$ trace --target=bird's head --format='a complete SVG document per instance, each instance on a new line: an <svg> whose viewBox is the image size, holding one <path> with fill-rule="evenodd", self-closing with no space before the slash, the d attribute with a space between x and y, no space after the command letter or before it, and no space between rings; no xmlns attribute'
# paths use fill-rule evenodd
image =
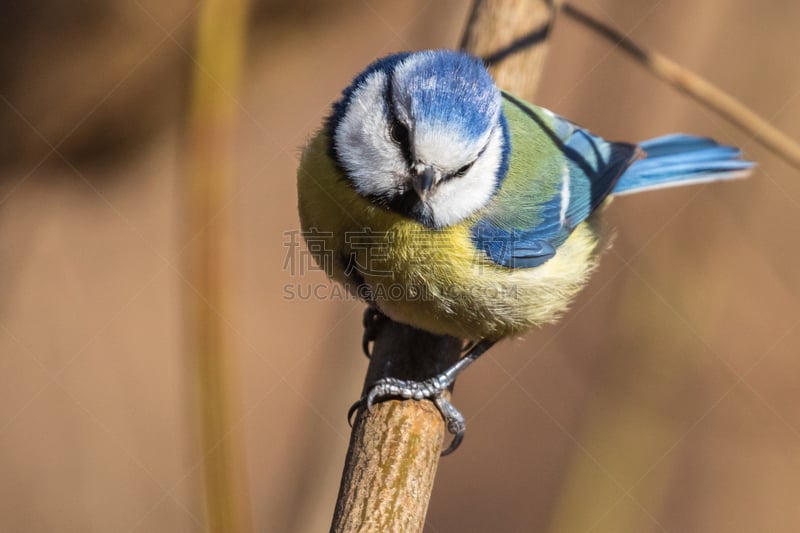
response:
<svg viewBox="0 0 800 533"><path fill-rule="evenodd" d="M481 61L473 56L453 51L437 50L390 56L370 65L345 91L328 122L333 155L358 193L376 203L432 227L445 227L463 220L485 205L497 189L507 156L508 144L499 91Z"/></svg>

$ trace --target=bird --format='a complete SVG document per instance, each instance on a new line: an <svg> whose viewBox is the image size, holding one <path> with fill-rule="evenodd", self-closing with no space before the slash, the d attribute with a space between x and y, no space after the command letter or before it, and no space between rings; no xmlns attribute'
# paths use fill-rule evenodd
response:
<svg viewBox="0 0 800 533"><path fill-rule="evenodd" d="M368 316L382 316L432 333L457 337L471 343L464 356L442 373L420 382L383 377L350 410L390 397L430 399L437 404L454 438L446 453L459 446L465 430L464 418L443 394L461 372L498 341L559 320L587 281L606 245L600 217L612 197L668 187L747 177L755 164L742 158L740 150L704 137L674 133L637 143L609 142L573 122L497 87L481 58L459 51L443 49L396 53L372 62L342 91L320 129L304 146L297 174L298 207L302 231L311 254L328 275L368 304Z"/></svg>

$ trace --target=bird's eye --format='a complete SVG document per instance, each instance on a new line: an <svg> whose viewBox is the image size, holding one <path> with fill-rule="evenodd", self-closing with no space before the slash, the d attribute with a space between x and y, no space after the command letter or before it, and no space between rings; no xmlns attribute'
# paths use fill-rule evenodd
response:
<svg viewBox="0 0 800 533"><path fill-rule="evenodd" d="M390 136L392 140L402 148L405 149L409 146L409 132L407 127L403 123L396 119L392 123L390 127Z"/></svg>
<svg viewBox="0 0 800 533"><path fill-rule="evenodd" d="M458 170L451 175L454 177L461 177L465 175L470 169L474 162L474 160L458 169Z"/></svg>

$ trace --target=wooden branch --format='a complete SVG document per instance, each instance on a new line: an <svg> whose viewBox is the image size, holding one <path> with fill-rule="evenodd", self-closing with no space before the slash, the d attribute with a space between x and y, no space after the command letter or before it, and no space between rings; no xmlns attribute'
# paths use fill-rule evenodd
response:
<svg viewBox="0 0 800 533"><path fill-rule="evenodd" d="M444 421L431 401L391 400L376 404L371 411L361 410L357 413L348 451L331 529L334 533L353 532L422 532L438 461L443 447ZM522 95L531 95L537 85L545 51L544 42L552 19L550 4L543 0L476 0L461 44L465 50L485 58L499 86ZM376 339L364 387L365 392L380 377L391 376L403 379L423 380L440 372L455 362L460 355L462 342L458 339L433 335L388 320Z"/></svg>
<svg viewBox="0 0 800 533"><path fill-rule="evenodd" d="M331 530L335 532L361 532L422 531L436 469L443 445L444 421L431 401L391 400L375 404L371 411L361 410L356 417ZM424 379L440 372L458 359L461 351L461 340L434 335L387 320L383 326L375 343L364 387L365 393L374 381L387 375L405 379Z"/></svg>
<svg viewBox="0 0 800 533"><path fill-rule="evenodd" d="M649 70L653 74L729 120L752 135L762 145L795 167L800 169L800 145L780 131L736 99L704 79L660 54L646 48L621 32L598 20L571 4L563 4L562 11L567 15L611 42Z"/></svg>
<svg viewBox="0 0 800 533"><path fill-rule="evenodd" d="M547 50L547 40L555 12L554 3L546 0L479 0L474 3L468 24L461 41L461 47L468 52L483 57L488 65L497 85L523 98L532 100L540 78Z"/></svg>

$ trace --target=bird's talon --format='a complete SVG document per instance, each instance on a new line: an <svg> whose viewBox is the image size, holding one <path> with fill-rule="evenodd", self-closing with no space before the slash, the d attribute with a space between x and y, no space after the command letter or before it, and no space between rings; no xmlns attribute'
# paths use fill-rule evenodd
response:
<svg viewBox="0 0 800 533"><path fill-rule="evenodd" d="M463 432L454 435L448 447L441 452L441 456L445 456L450 454L458 448L463 440L464 434Z"/></svg>
<svg viewBox="0 0 800 533"><path fill-rule="evenodd" d="M369 350L369 348L370 340L366 337L366 331L364 335L362 338L362 350L365 355L367 358L371 358L371 354Z"/></svg>
<svg viewBox="0 0 800 533"><path fill-rule="evenodd" d="M363 322L364 332L362 338L362 349L368 359L372 356L369 347L370 343L376 339L387 318L382 312L372 305L368 305L363 316Z"/></svg>
<svg viewBox="0 0 800 533"><path fill-rule="evenodd" d="M347 413L348 424L352 429L354 422L354 417L363 403L364 403L364 398L362 398L352 404Z"/></svg>
<svg viewBox="0 0 800 533"><path fill-rule="evenodd" d="M441 456L448 455L457 449L463 440L466 429L466 423L463 416L442 393L432 399L434 402L441 414L445 422L447 430L454 437L446 449L442 451Z"/></svg>

